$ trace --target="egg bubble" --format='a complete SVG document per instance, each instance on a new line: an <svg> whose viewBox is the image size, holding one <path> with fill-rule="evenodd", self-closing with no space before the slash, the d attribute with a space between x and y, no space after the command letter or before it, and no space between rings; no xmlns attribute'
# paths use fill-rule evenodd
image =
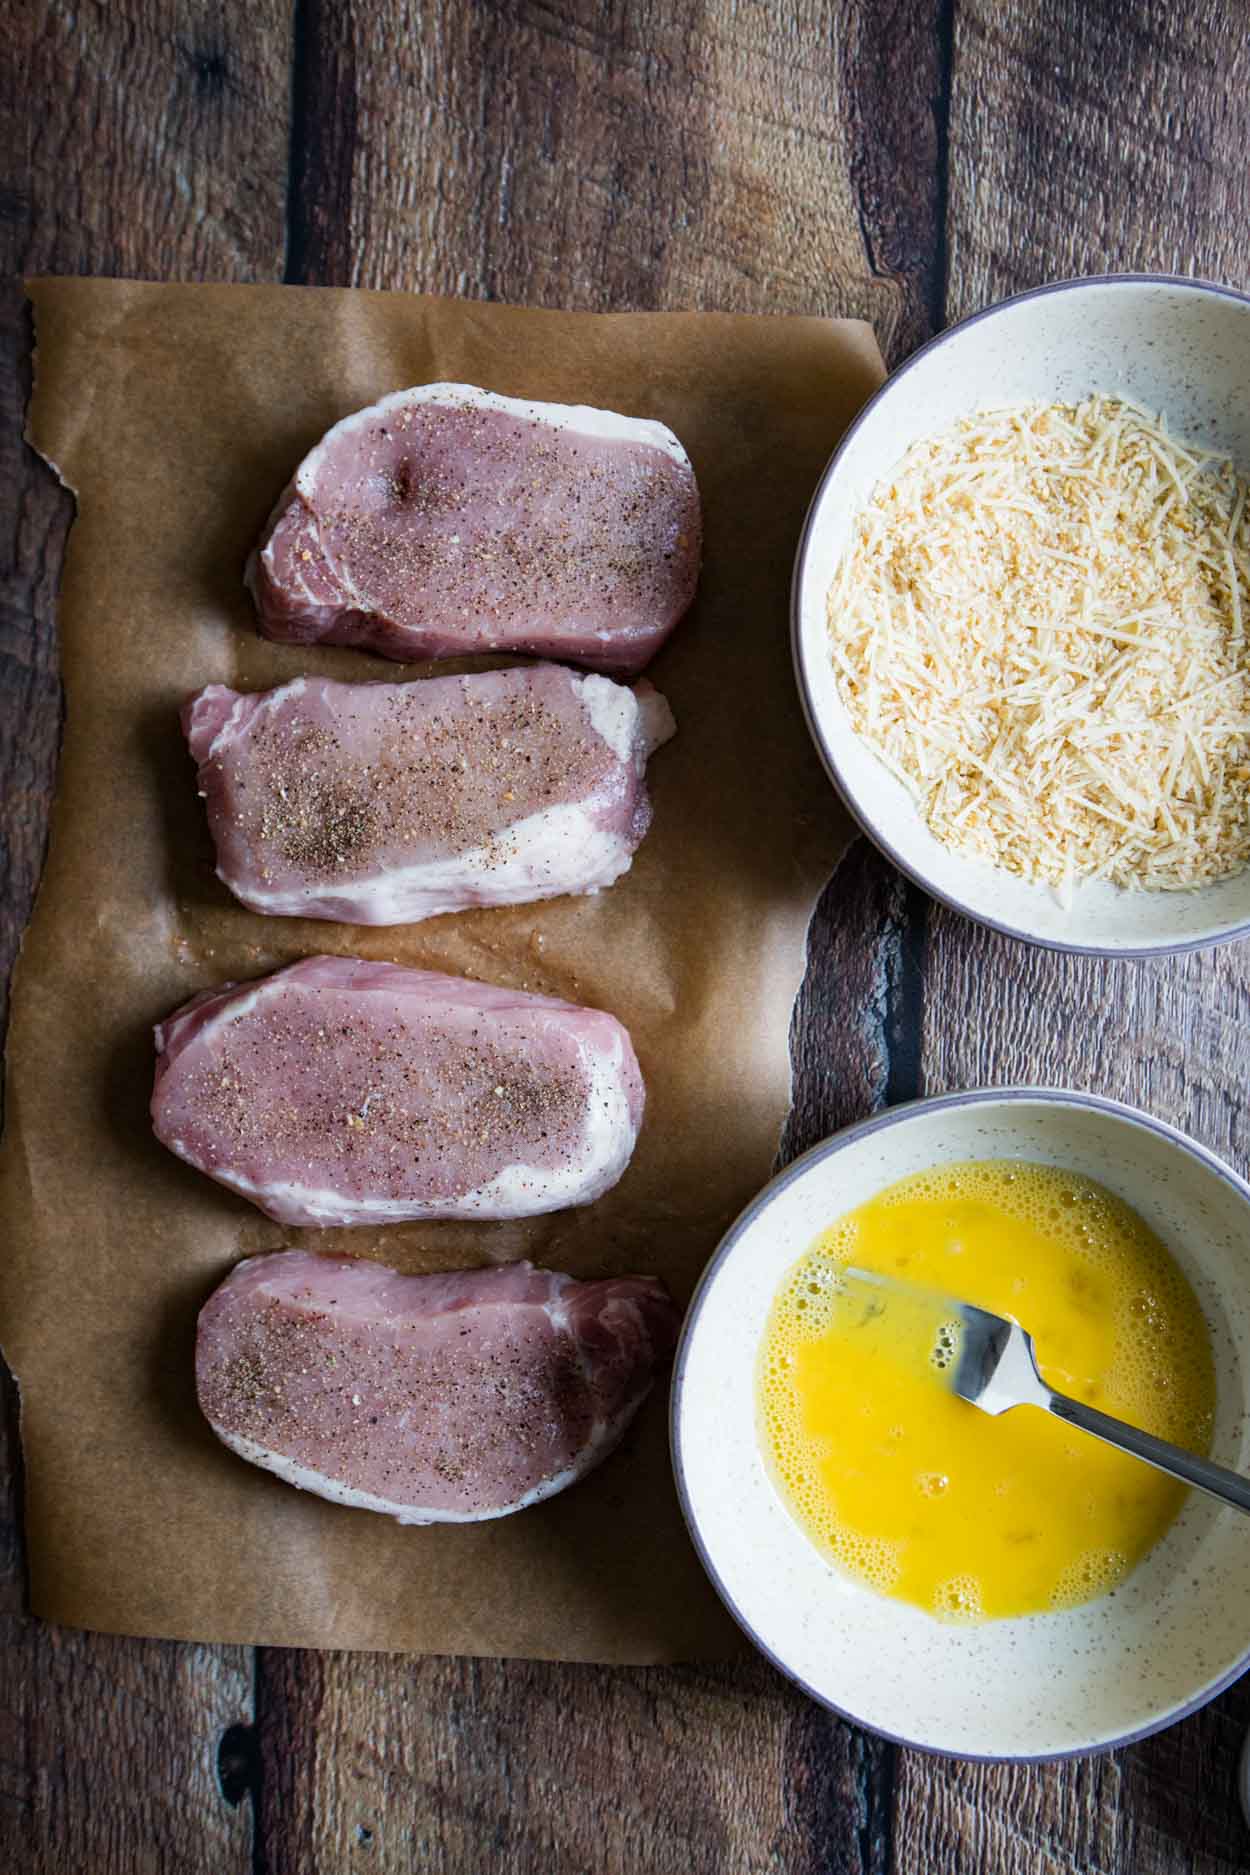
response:
<svg viewBox="0 0 1250 1875"><path fill-rule="evenodd" d="M776 1303L772 1333L774 1342L780 1341L789 1345L822 1337L832 1324L837 1306L845 1291L842 1260L832 1255L823 1241L798 1262L790 1272Z"/></svg>
<svg viewBox="0 0 1250 1875"><path fill-rule="evenodd" d="M1051 1596L1051 1606L1056 1610L1072 1608L1105 1593L1119 1584L1127 1574L1130 1566L1129 1560L1121 1551L1097 1549L1084 1552L1061 1573Z"/></svg>
<svg viewBox="0 0 1250 1875"><path fill-rule="evenodd" d="M953 1365L958 1354L962 1336L962 1324L956 1319L952 1318L942 1322L938 1328L934 1344L929 1357L931 1365L940 1371L945 1371Z"/></svg>
<svg viewBox="0 0 1250 1875"><path fill-rule="evenodd" d="M975 1622L985 1618L980 1581L971 1574L962 1574L951 1578L938 1585L934 1593L933 1612L943 1620Z"/></svg>
<svg viewBox="0 0 1250 1875"><path fill-rule="evenodd" d="M826 1541L835 1557L849 1573L882 1592L888 1593L900 1576L902 1568L901 1545L889 1539L866 1535L841 1524L832 1522L827 1526Z"/></svg>

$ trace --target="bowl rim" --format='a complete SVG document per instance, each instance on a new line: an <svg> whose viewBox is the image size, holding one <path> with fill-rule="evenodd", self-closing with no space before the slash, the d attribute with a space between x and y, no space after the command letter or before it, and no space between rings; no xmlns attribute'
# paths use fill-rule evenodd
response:
<svg viewBox="0 0 1250 1875"><path fill-rule="evenodd" d="M679 1429L689 1351L706 1298L719 1272L743 1236L779 1193L807 1172L844 1149L924 1110L937 1113L978 1105L1037 1102L1095 1110L1145 1130L1181 1149L1222 1180L1250 1207L1250 1183L1209 1148L1166 1121L1129 1104L1085 1091L1022 1084L1005 1087L982 1087L917 1098L891 1106L840 1129L799 1156L770 1179L730 1225L704 1269L688 1306L674 1359L669 1408L670 1459L683 1520L701 1566L731 1617L761 1655L818 1705L852 1725L894 1744L935 1756L979 1763L1049 1763L1092 1757L1136 1743L1193 1716L1250 1670L1250 1640L1227 1672L1175 1710L1104 1742L1049 1752L1006 1754L952 1750L871 1724L814 1688L797 1669L784 1662L763 1640L734 1601L708 1551L689 1497Z"/></svg>
<svg viewBox="0 0 1250 1875"><path fill-rule="evenodd" d="M1131 945L1089 945L1045 936L975 909L956 896L938 888L925 873L902 857L861 809L820 726L812 698L802 644L801 594L817 516L827 489L852 442L882 400L919 362L958 334L1023 302L1091 287L1150 286L1176 287L1229 299L1250 308L1250 293L1213 280L1171 273L1127 272L1074 276L1022 290L971 313L935 334L891 371L849 424L825 465L808 506L799 537L791 580L791 655L800 702L808 731L826 774L859 828L898 870L934 900L975 923L1022 942L1064 954L1095 957L1135 959L1185 954L1240 940L1250 934L1250 917L1213 933L1180 940Z"/></svg>

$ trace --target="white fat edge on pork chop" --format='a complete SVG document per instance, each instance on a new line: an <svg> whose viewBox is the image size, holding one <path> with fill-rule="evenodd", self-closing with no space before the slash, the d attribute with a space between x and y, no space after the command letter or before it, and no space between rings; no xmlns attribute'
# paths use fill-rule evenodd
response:
<svg viewBox="0 0 1250 1875"><path fill-rule="evenodd" d="M633 687L633 693L638 706L641 730L645 745L644 760L677 734L677 725L673 712L665 696L654 687L646 678L638 680Z"/></svg>
<svg viewBox="0 0 1250 1875"><path fill-rule="evenodd" d="M441 382L397 391L366 407L350 413L332 427L302 461L291 486L305 504L311 500L322 457L337 441L354 434L358 429L375 427L380 417L396 414L413 405L430 403L495 412L556 429L563 429L604 441L620 441L658 449L684 468L691 468L689 456L671 428L655 419L632 417L603 408L517 399L464 383Z"/></svg>
<svg viewBox="0 0 1250 1875"><path fill-rule="evenodd" d="M273 915L312 915L313 906L354 903L350 923L385 926L412 923L454 908L447 902L453 890L466 907L478 902L467 891L465 874L480 873L491 889L483 901L492 905L533 902L537 897L565 894L592 895L615 882L632 864L634 846L621 834L597 825L591 803L564 803L535 813L498 830L490 843L443 859L388 868L384 874L335 882L331 880L289 891L267 890L237 881L219 866L217 874L243 905ZM601 857L593 876L579 870L574 880L560 875L571 856L598 849ZM367 889L369 904L359 902Z"/></svg>
<svg viewBox="0 0 1250 1875"><path fill-rule="evenodd" d="M163 1055L177 1044L184 1029L193 1025L201 1036L213 1027L241 1021L275 985L323 988L363 995L389 988L395 977L419 978L476 999L480 997L485 1008L551 1009L571 1014L601 1015L606 1013L570 1003L565 999L532 991L511 991L483 981L432 970L358 958L320 954L304 958L245 984L233 979L196 994L156 1025L153 1031L157 1055ZM359 974L360 982L344 982L339 973L344 966Z"/></svg>
<svg viewBox="0 0 1250 1875"><path fill-rule="evenodd" d="M641 758L642 763L676 734L676 721L667 700L644 678L632 686L600 674L563 671L582 704L591 726L622 763ZM236 739L244 723L249 732L256 718L278 714L289 703L298 701L308 689L308 679L302 675L266 692L231 693L227 685L209 685L193 701L193 705L210 704L215 693L233 694L232 705L206 745L201 746L203 733L192 730L188 738L193 758L201 766L221 755ZM469 679L464 675L459 679L467 694ZM442 682L446 679L432 678L413 682Z"/></svg>
<svg viewBox="0 0 1250 1875"><path fill-rule="evenodd" d="M596 1420L590 1439L570 1466L530 1488L516 1500L504 1506L478 1512L425 1509L407 1506L342 1484L240 1434L228 1432L210 1421L218 1439L243 1459L274 1474L284 1482L344 1506L393 1516L402 1526L426 1526L438 1523L475 1523L514 1514L555 1495L579 1481L618 1445L650 1389L648 1382L611 1421Z"/></svg>

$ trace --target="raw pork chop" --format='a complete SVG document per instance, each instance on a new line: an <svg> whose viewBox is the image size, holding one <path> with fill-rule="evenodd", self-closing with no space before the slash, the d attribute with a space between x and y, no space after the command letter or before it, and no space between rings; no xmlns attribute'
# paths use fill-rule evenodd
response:
<svg viewBox="0 0 1250 1875"><path fill-rule="evenodd" d="M369 1262L285 1251L246 1260L221 1284L200 1313L197 1346L197 1386L200 1406L218 1436L235 1452L293 1484L343 1504L390 1514L407 1523L478 1521L523 1509L580 1479L615 1447L674 1345L679 1313L658 1281L635 1276L585 1283L523 1263L444 1275L406 1276Z"/></svg>
<svg viewBox="0 0 1250 1875"><path fill-rule="evenodd" d="M663 424L595 409L520 401L461 384L442 383L401 391L339 422L305 458L275 511L247 574L266 635L281 640L361 645L401 660L504 649L554 657L613 674L634 674L651 658L692 602L701 558L701 507L693 471L681 443Z"/></svg>
<svg viewBox="0 0 1250 1875"><path fill-rule="evenodd" d="M197 997L156 1028L157 1064L151 1111L156 1135L177 1154L286 1224L367 1225L421 1218L515 1218L591 1202L615 1183L629 1162L641 1120L645 1090L628 1034L612 1016L557 1000L429 972L347 958L313 957L261 979Z"/></svg>
<svg viewBox="0 0 1250 1875"><path fill-rule="evenodd" d="M258 696L210 685L184 708L183 723L216 846L220 878L252 910L374 924L409 922L472 905L504 904L599 890L627 870L652 813L644 782L646 758L675 728L666 703L645 681L635 692L606 678L545 665L402 684L346 684L305 677Z"/></svg>

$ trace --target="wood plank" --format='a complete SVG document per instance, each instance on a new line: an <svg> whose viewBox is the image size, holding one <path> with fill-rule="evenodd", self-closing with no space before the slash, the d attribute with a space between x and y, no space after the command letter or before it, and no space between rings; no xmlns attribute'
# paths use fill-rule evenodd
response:
<svg viewBox="0 0 1250 1875"><path fill-rule="evenodd" d="M4 274L54 270L241 279L275 276L282 264L287 147L288 7L272 0L239 11L228 28L207 0L180 7L176 28L157 0L32 5L12 0L3 9L6 57L0 64L0 252ZM144 1875L162 1870L222 1875L252 1867L250 1810L238 1801L251 1773L252 1659L249 1651L120 1640L53 1629L23 1615L16 1398L7 1377L0 1473L0 1867L67 1875ZM19 440L28 381L29 329L22 296L10 277L3 294L0 478L11 492L0 572L0 849L5 871L0 903L0 980L6 987L42 861L59 729L54 603L71 502Z"/></svg>
<svg viewBox="0 0 1250 1875"><path fill-rule="evenodd" d="M956 0L950 112L947 321L1030 285L1081 273L1137 269L1181 272L1246 284L1245 220L1250 177L1245 159L1250 48L1243 9L1208 0L1177 7L1159 0Z"/></svg>
<svg viewBox="0 0 1250 1875"><path fill-rule="evenodd" d="M409 6L394 0L358 12L354 43L345 37L342 11L311 0L297 66L297 114L311 141L295 161L293 278L376 287L400 286L580 309L680 308L849 314L872 319L885 348L911 347L927 328L936 276L937 138L929 100L938 93L936 6L909 7L879 21L858 6L807 0L780 10L765 0L573 0Z"/></svg>
<svg viewBox="0 0 1250 1875"><path fill-rule="evenodd" d="M275 1750L267 1721L264 1812L283 1819L267 1864L276 1874L332 1875L359 1862L377 1870L491 1871L491 1875L701 1875L701 1871L786 1871L788 1875L854 1875L883 1866L879 1814L863 1810L860 1768L868 1741L793 1693L760 1661L722 1667L635 1670L492 1661L375 1659L364 1672L358 1656L327 1654L304 1659L270 1650L264 1656L263 1701L268 1712L281 1702L304 1719L297 1750Z"/></svg>
<svg viewBox="0 0 1250 1875"><path fill-rule="evenodd" d="M296 116L311 134L296 158L289 279L440 291L586 309L699 307L865 314L894 356L926 335L939 287L938 163L933 101L941 91L937 5L882 9L807 0L781 10L762 0L571 0L408 7L391 0L356 14L352 40L338 11L311 0L297 59ZM357 1855L379 1870L601 1872L774 1870L881 1875L888 1869L893 1751L821 1713L760 1662L716 1669L595 1671L537 1664L315 1658L265 1651L260 1671L266 1865L332 1875ZM797 1103L785 1145L790 1154L905 1088L907 1051L899 1046L914 974L903 937L908 893L873 854L854 848L826 893L809 943L813 969L796 1019Z"/></svg>
<svg viewBox="0 0 1250 1875"><path fill-rule="evenodd" d="M1212 0L1178 10L1149 1L957 0L951 106L948 320L1042 280L1105 270L1164 269L1250 284L1250 168L1250 42L1236 13ZM1250 947L1241 944L1196 957L1141 964L1065 959L1008 942L937 909L930 919L924 977L923 1068L927 1089L1026 1081L1073 1085L1135 1101L1183 1127L1247 1169L1246 1014L1250 993ZM1233 1771L1250 1712L1250 1689L1243 1683L1200 1716L1110 1760L1042 1768L953 1766L905 1752L898 1766L898 1867L970 1875L1219 1875L1250 1868L1250 1837L1237 1809Z"/></svg>

